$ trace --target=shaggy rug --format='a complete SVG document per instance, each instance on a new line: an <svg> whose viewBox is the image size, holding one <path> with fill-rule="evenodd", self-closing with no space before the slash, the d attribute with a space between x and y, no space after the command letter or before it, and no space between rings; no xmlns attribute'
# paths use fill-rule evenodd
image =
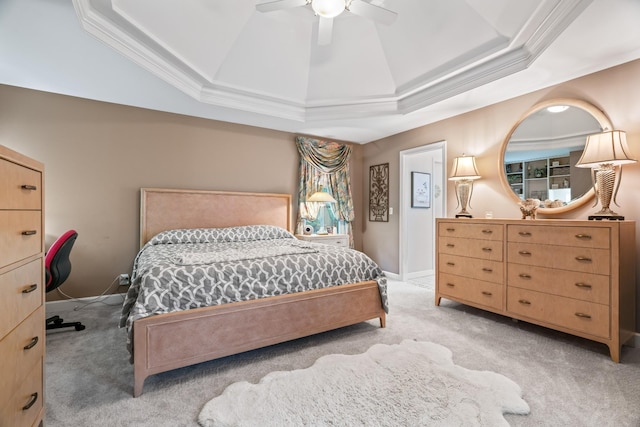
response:
<svg viewBox="0 0 640 427"><path fill-rule="evenodd" d="M509 426L502 413L529 414L529 406L522 398L522 391L516 383L504 376L493 372L470 370L453 364L452 353L446 348L435 343L404 340L400 344L392 345L376 344L364 353L357 355L332 355L321 357L310 368L285 372L274 372L267 375L257 384L242 382L232 384L219 396L208 402L200 412L199 423L204 427L253 426L434 426Z"/></svg>

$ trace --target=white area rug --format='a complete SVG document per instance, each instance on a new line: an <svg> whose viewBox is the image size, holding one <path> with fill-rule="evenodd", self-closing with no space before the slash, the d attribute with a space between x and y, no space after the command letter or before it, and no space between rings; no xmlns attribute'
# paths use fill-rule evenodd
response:
<svg viewBox="0 0 640 427"><path fill-rule="evenodd" d="M321 357L310 368L286 372L274 372L267 375L257 384L242 382L232 384L219 396L208 402L200 413L199 422L203 427L254 426L502 426L509 426L502 413L529 414L529 406L522 398L522 391L516 383L502 375L487 371L474 371L455 365L450 350L435 343L406 340L397 345L377 344L361 355L332 355Z"/></svg>

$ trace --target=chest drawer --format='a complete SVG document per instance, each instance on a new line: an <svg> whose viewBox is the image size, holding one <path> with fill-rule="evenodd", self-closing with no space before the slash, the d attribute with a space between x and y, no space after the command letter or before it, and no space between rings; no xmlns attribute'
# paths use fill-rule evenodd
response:
<svg viewBox="0 0 640 427"><path fill-rule="evenodd" d="M485 240L471 239L448 237L442 237L438 239L438 250L440 253L495 261L503 261L503 245L501 241Z"/></svg>
<svg viewBox="0 0 640 427"><path fill-rule="evenodd" d="M514 242L531 243L562 246L567 246L591 248L601 248L606 249L610 248L610 230L607 228L600 228L584 226L559 226L551 227L524 225L507 225L507 241Z"/></svg>
<svg viewBox="0 0 640 427"><path fill-rule="evenodd" d="M0 275L0 338L4 337L13 328L43 304L42 264L42 260L39 258L29 263Z"/></svg>
<svg viewBox="0 0 640 427"><path fill-rule="evenodd" d="M0 158L0 176L3 178L0 181L0 209L15 209L40 210L42 201L41 173L36 171L9 161Z"/></svg>
<svg viewBox="0 0 640 427"><path fill-rule="evenodd" d="M36 425L44 410L43 369L44 360L41 358L39 362L32 366L27 375L20 380L13 389L3 389L7 391L0 391L2 395L0 410L0 418L2 426L21 427L31 427ZM6 397L2 394L11 392Z"/></svg>
<svg viewBox="0 0 640 427"><path fill-rule="evenodd" d="M40 211L0 211L0 254L2 254L2 266L8 265L33 255L36 255L42 251L42 220Z"/></svg>
<svg viewBox="0 0 640 427"><path fill-rule="evenodd" d="M499 224L471 223L466 223L462 221L457 222L440 222L438 226L438 235L444 237L451 237L477 239L502 241L504 235L503 231L504 227Z"/></svg>
<svg viewBox="0 0 640 427"><path fill-rule="evenodd" d="M503 310L503 286L498 284L475 279L457 276L445 273L439 273L438 278L438 288L440 293L444 296L449 296L456 300L473 303L497 310Z"/></svg>
<svg viewBox="0 0 640 427"><path fill-rule="evenodd" d="M603 338L610 338L609 306L562 297L547 294L518 288L509 288L507 298L507 311L516 314L562 327Z"/></svg>
<svg viewBox="0 0 640 427"><path fill-rule="evenodd" d="M508 263L515 263L532 265L558 269L605 275L610 275L610 251L605 249L581 248L519 243L508 242L508 248L507 259Z"/></svg>
<svg viewBox="0 0 640 427"><path fill-rule="evenodd" d="M509 264L507 275L508 285L566 297L608 305L610 301L610 276L553 269L522 264Z"/></svg>
<svg viewBox="0 0 640 427"><path fill-rule="evenodd" d="M42 386L43 380L43 361L45 340L44 333L44 308L43 306L24 321L0 342L0 352L3 356L3 360L0 366L0 391L2 406L0 414L0 420L9 420L8 426L31 426L42 408L43 394ZM29 407L23 410L29 403L34 403Z"/></svg>
<svg viewBox="0 0 640 427"><path fill-rule="evenodd" d="M460 276L475 278L485 281L501 284L503 284L503 264L498 261L494 261L479 259L474 259L445 254L440 254L438 259L439 271Z"/></svg>

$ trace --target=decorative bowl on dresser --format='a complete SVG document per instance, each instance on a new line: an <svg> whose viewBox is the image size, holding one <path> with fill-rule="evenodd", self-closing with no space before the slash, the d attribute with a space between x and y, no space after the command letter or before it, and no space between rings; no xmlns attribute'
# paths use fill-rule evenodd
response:
<svg viewBox="0 0 640 427"><path fill-rule="evenodd" d="M44 413L44 366L45 344L44 277L43 257L44 253L43 222L43 164L0 145L0 357L2 361L0 365L0 426L22 427L41 425Z"/></svg>
<svg viewBox="0 0 640 427"><path fill-rule="evenodd" d="M444 298L606 344L613 361L619 362L621 346L633 338L635 331L636 290L635 275L635 221L468 219L436 219L436 306Z"/></svg>

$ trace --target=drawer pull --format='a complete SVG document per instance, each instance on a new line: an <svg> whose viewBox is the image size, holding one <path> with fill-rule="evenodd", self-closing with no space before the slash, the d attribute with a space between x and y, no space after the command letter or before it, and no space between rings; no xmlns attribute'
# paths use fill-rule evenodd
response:
<svg viewBox="0 0 640 427"><path fill-rule="evenodd" d="M455 285L451 283L447 283L446 286L451 288L455 287Z"/></svg>
<svg viewBox="0 0 640 427"><path fill-rule="evenodd" d="M447 262L446 264L449 266L455 266L455 263L453 262Z"/></svg>
<svg viewBox="0 0 640 427"><path fill-rule="evenodd" d="M521 299L518 301L520 304L527 305L531 305L531 302L527 300Z"/></svg>
<svg viewBox="0 0 640 427"><path fill-rule="evenodd" d="M492 296L492 293L487 291L482 291L482 294L486 296Z"/></svg>
<svg viewBox="0 0 640 427"><path fill-rule="evenodd" d="M580 318L589 319L591 319L591 315L579 312L576 312L575 315L576 316Z"/></svg>
<svg viewBox="0 0 640 427"><path fill-rule="evenodd" d="M37 230L25 230L24 232L23 230L21 234L25 236L29 236L37 234Z"/></svg>
<svg viewBox="0 0 640 427"><path fill-rule="evenodd" d="M455 228L447 228L446 231L450 232L454 232L455 230Z"/></svg>
<svg viewBox="0 0 640 427"><path fill-rule="evenodd" d="M524 231L520 231L518 234L521 236L526 237L530 237L532 233Z"/></svg>
<svg viewBox="0 0 640 427"><path fill-rule="evenodd" d="M523 273L519 274L519 276L520 278L528 280L532 278L530 275Z"/></svg>
<svg viewBox="0 0 640 427"><path fill-rule="evenodd" d="M591 289L592 287L591 285L583 283L575 283L575 286L580 288L587 289Z"/></svg>
<svg viewBox="0 0 640 427"><path fill-rule="evenodd" d="M33 185L23 184L25 185L21 185L21 188L25 190L29 190L33 191L37 190L37 187Z"/></svg>
<svg viewBox="0 0 640 427"><path fill-rule="evenodd" d="M482 251L487 252L492 252L492 248L488 247L484 247L483 246Z"/></svg>
<svg viewBox="0 0 640 427"><path fill-rule="evenodd" d="M38 336L34 336L36 337L33 337L29 344L28 344L22 348L25 350L29 350L35 346L38 342L39 340Z"/></svg>
<svg viewBox="0 0 640 427"><path fill-rule="evenodd" d="M490 273L493 272L493 269L484 267L483 269L482 267L482 271Z"/></svg>
<svg viewBox="0 0 640 427"><path fill-rule="evenodd" d="M455 245L450 243L446 244L446 246L450 248L456 247L455 246Z"/></svg>
<svg viewBox="0 0 640 427"><path fill-rule="evenodd" d="M522 250L524 251L519 251L518 253L523 256L530 256L532 255L531 252L527 251Z"/></svg>
<svg viewBox="0 0 640 427"><path fill-rule="evenodd" d="M575 237L579 239L587 240L591 240L592 236L587 234L576 234Z"/></svg>
<svg viewBox="0 0 640 427"><path fill-rule="evenodd" d="M483 229L482 232L484 234L492 234L493 231L489 229Z"/></svg>
<svg viewBox="0 0 640 427"><path fill-rule="evenodd" d="M22 290L22 293L26 294L35 291L38 287L38 285L37 284L33 284L28 287Z"/></svg>
<svg viewBox="0 0 640 427"><path fill-rule="evenodd" d="M592 259L588 257L580 256L576 256L575 259L580 262L592 262Z"/></svg>
<svg viewBox="0 0 640 427"><path fill-rule="evenodd" d="M29 410L36 402L38 399L38 393L36 392L31 394L30 399L25 406L22 407L22 410L25 411Z"/></svg>

